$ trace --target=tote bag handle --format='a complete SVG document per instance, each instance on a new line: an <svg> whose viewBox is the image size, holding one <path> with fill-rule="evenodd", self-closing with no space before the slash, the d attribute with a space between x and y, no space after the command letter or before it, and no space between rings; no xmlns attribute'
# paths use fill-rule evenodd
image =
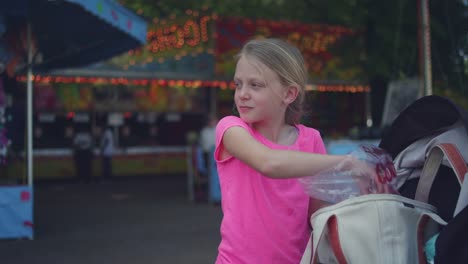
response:
<svg viewBox="0 0 468 264"><path fill-rule="evenodd" d="M459 184L462 185L464 178L465 174L468 172L468 168L462 156L458 150L455 145L448 143L443 143L435 146L430 150L427 158L424 164L420 178L417 187L415 196L415 200L427 203L428 201L430 191L438 170L441 164L444 157L445 156L448 160L454 172L457 177Z"/></svg>

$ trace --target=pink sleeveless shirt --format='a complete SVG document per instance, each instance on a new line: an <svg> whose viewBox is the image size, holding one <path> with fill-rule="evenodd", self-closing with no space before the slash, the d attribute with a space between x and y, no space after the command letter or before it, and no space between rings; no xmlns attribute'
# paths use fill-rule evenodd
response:
<svg viewBox="0 0 468 264"><path fill-rule="evenodd" d="M222 197L223 219L221 225L221 241L218 250L217 264L231 263L240 264L246 263L267 264L295 264L299 263L310 235L307 216L309 198L297 179L272 179L264 176L232 156L223 160L220 159L220 150L224 133L230 127L239 126L245 129L258 141L272 149L285 149L319 153L325 153L325 147L318 131L301 125L297 125L298 137L295 143L289 146L279 145L270 141L254 130L246 123L236 116L229 116L220 120L216 129L216 143L215 158L217 165Z"/></svg>

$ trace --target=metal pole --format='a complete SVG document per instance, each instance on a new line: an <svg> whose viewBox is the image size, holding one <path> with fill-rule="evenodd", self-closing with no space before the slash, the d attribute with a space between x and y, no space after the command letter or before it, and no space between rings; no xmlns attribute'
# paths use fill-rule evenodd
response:
<svg viewBox="0 0 468 264"><path fill-rule="evenodd" d="M187 188L188 198L191 203L195 200L194 195L194 170L197 169L193 167L193 162L192 164L193 156L193 148L192 144L188 144L186 148L186 152L187 172Z"/></svg>
<svg viewBox="0 0 468 264"><path fill-rule="evenodd" d="M211 115L214 116L218 116L217 109L217 93L219 88L217 87L208 88L210 89L210 101L211 105L210 107Z"/></svg>
<svg viewBox="0 0 468 264"><path fill-rule="evenodd" d="M365 93L365 107L366 123L366 127L369 128L373 126L372 111L371 97L371 93L372 92L368 91L366 92Z"/></svg>
<svg viewBox="0 0 468 264"><path fill-rule="evenodd" d="M28 184L32 189L33 185L33 136L32 138L33 122L32 118L33 112L33 89L32 61L33 54L32 53L32 40L31 25L28 21L27 28L27 43L28 47L27 70L27 130L26 128L27 134L27 174Z"/></svg>
<svg viewBox="0 0 468 264"><path fill-rule="evenodd" d="M419 37L421 38L420 43L420 48L422 52L420 52L421 59L422 77L424 86L423 87L423 95L432 95L432 79L431 54L430 31L430 24L429 11L428 0L419 0L419 4L420 16L419 14L420 22L420 32Z"/></svg>

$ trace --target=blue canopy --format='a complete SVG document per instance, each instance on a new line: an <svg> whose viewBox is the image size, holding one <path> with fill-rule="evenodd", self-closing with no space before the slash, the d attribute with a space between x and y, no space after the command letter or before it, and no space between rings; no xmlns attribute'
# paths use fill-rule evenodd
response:
<svg viewBox="0 0 468 264"><path fill-rule="evenodd" d="M5 210L0 211L0 238L26 237L33 238L32 222L33 202L29 197L32 192L33 170L32 148L33 144L32 129L32 71L48 71L52 69L78 67L101 61L142 45L146 42L146 22L112 0L0 0L0 26L7 31L17 33L25 29L24 25L29 25L26 36L34 36L36 45L35 52L31 55L32 45L27 44L27 51L21 49L20 53L28 53L25 69L27 73L27 139L28 186L17 189L10 187L0 188L0 203L6 203ZM18 33L15 39L20 41L12 47L24 46L25 36ZM18 198L23 203L18 203Z"/></svg>
<svg viewBox="0 0 468 264"><path fill-rule="evenodd" d="M5 0L0 2L0 14L6 17L8 27L27 21L32 25L32 32L36 39L39 53L34 58L42 57L42 61L35 60L35 70L44 70L85 66L95 62L104 60L145 44L146 40L147 25L145 21L113 0L63 0L59 1L43 0Z"/></svg>

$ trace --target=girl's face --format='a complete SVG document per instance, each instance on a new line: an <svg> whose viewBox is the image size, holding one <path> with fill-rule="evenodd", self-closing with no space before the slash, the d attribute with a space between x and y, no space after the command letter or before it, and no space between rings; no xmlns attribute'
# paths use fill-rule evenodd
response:
<svg viewBox="0 0 468 264"><path fill-rule="evenodd" d="M236 106L241 118L246 122L251 124L258 123L271 123L272 120L284 119L284 117L287 105L284 100L287 93L285 88L282 84L277 74L254 58L247 58L242 55L237 63L234 77L234 81L236 88L234 97Z"/></svg>

